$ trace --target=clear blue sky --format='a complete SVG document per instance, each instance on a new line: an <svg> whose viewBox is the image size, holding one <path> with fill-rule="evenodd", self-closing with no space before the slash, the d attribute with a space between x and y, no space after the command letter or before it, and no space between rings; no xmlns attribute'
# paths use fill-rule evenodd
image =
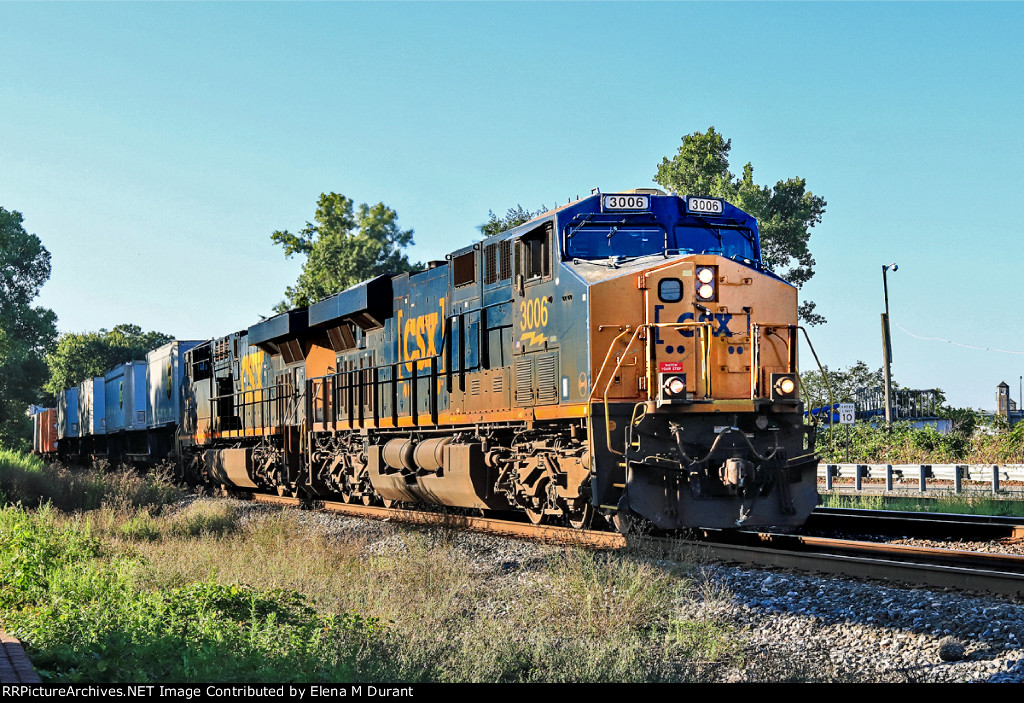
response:
<svg viewBox="0 0 1024 703"><path fill-rule="evenodd" d="M416 230L413 259L433 259L474 238L489 210L557 204L591 191L651 186L657 163L677 150L683 135L714 126L733 142L733 171L750 160L761 183L800 175L829 205L811 240L818 275L802 291L830 321L810 331L818 352L830 367L881 363L882 263L899 262L889 282L892 321L919 337L936 337L972 346L1024 352L1020 206L1024 175L1023 3L295 3L187 3L0 3L0 205L20 212L53 255L53 273L38 302L57 311L61 331L87 331L129 322L184 338L206 338L249 326L271 310L300 269L269 241L272 230L302 228L322 191L339 191L360 202L384 202L398 212L400 226ZM894 327L894 376L904 387L942 387L954 405L993 408L996 383L1007 380L1016 399L1024 355L962 348L946 342L920 340Z"/></svg>

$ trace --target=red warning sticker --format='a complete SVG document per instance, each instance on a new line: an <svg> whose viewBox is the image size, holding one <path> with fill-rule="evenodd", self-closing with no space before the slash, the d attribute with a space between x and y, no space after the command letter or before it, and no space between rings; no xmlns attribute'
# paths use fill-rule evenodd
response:
<svg viewBox="0 0 1024 703"><path fill-rule="evenodd" d="M682 362L659 362L659 371L662 373L680 373L684 371L683 364Z"/></svg>

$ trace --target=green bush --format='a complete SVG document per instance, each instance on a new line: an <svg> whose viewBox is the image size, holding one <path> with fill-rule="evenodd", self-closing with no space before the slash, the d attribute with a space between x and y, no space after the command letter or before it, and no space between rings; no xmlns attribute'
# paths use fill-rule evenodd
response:
<svg viewBox="0 0 1024 703"><path fill-rule="evenodd" d="M166 467L158 467L145 473L129 468L106 470L102 468L71 469L58 463L46 465L37 457L7 450L0 450L0 490L10 502L19 502L32 508L48 502L64 511L91 510L105 505L122 510L144 507L155 510L166 504L180 499L185 491L173 482L170 469Z"/></svg>
<svg viewBox="0 0 1024 703"><path fill-rule="evenodd" d="M358 678L356 664L359 653L384 631L380 622L355 615L319 615L299 593L284 589L263 590L240 584L222 584L207 580L172 588L142 589L137 585L138 559L103 553L97 540L90 535L89 522L61 524L50 507L32 514L10 506L0 511L0 620L27 644L32 660L44 680L104 682L165 681L349 681Z"/></svg>
<svg viewBox="0 0 1024 703"><path fill-rule="evenodd" d="M818 449L824 462L939 464L954 463L1024 463L1024 423L1019 423L1013 428L984 426L963 422L956 424L952 432L943 435L931 426L916 428L905 422L874 426L866 422L858 422L853 425L821 428L818 434Z"/></svg>

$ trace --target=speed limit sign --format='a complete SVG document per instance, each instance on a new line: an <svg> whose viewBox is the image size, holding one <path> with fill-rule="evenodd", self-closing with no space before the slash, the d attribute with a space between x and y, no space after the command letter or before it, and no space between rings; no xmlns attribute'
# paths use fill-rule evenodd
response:
<svg viewBox="0 0 1024 703"><path fill-rule="evenodd" d="M838 405L839 422L842 424L854 424L855 420L855 404L851 403L842 403Z"/></svg>

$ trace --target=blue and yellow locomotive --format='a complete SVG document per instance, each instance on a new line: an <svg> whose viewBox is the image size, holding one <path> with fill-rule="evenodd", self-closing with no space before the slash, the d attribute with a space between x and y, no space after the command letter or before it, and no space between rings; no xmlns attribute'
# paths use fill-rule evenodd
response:
<svg viewBox="0 0 1024 703"><path fill-rule="evenodd" d="M388 505L417 503L483 510L523 510L534 523L556 518L580 527L603 515L623 529L638 518L662 528L801 525L817 502L816 458L807 446L797 385L797 290L761 266L757 222L722 199L672 196L651 189L624 193L596 193L457 251L421 272L371 279L310 306L289 311L234 334L199 344L184 353L185 399L177 437L179 457L189 475L229 487Z"/></svg>

